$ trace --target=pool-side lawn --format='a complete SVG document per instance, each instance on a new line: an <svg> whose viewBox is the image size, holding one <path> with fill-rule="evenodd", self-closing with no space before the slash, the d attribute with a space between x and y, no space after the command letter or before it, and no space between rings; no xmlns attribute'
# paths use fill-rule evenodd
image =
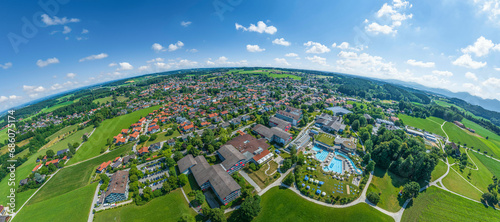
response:
<svg viewBox="0 0 500 222"><path fill-rule="evenodd" d="M117 222L122 221L137 221L135 222L143 221L147 222L152 221L156 221L175 222L180 221L181 216L185 214L196 216L195 211L190 208L187 203L180 189L176 189L170 193L156 198L144 205L140 206L133 204L128 205L114 209L97 212L94 219L95 222L109 222L113 221ZM199 216L196 221L202 221Z"/></svg>
<svg viewBox="0 0 500 222"><path fill-rule="evenodd" d="M276 187L271 189L263 195L261 205L262 209L259 215L252 221L257 222L290 221L298 222L305 221L309 222L312 221L367 221L373 222L380 221L393 221L393 219L364 203L347 208L337 209L319 205L306 200L299 196L291 190Z"/></svg>
<svg viewBox="0 0 500 222"><path fill-rule="evenodd" d="M335 137L329 134L321 133L320 134L316 136L316 140L320 142L325 143L325 144L333 146L334 144Z"/></svg>
<svg viewBox="0 0 500 222"><path fill-rule="evenodd" d="M406 222L419 221L438 221L443 222L448 221L452 222L463 221L498 221L500 217L500 211L491 208L487 208L483 205L466 199L448 192L435 187L430 187L419 195L407 208L404 212L401 220Z"/></svg>

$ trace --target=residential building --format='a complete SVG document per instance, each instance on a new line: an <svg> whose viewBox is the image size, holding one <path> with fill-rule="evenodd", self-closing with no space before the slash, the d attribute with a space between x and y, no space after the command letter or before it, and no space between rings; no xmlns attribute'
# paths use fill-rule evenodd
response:
<svg viewBox="0 0 500 222"><path fill-rule="evenodd" d="M104 200L105 203L112 203L126 200L128 199L128 195L129 185L128 186L129 178L129 172L127 171L118 171L112 175L107 189L104 195L105 195Z"/></svg>

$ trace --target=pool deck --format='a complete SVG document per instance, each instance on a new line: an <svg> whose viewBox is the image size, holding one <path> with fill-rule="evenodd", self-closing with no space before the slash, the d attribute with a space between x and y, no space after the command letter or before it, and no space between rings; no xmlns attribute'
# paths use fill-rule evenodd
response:
<svg viewBox="0 0 500 222"><path fill-rule="evenodd" d="M316 160L320 161L321 162L320 167L321 165L321 169L328 168L334 158L338 159L342 161L342 172L339 173L343 175L346 171L350 174L360 174L360 172L357 172L356 167L351 165L351 160L346 159L343 155L337 154L337 151L334 151L326 150L322 148L313 148L310 152ZM325 152L329 152L328 153L327 157L323 160L318 159L316 155L319 153L321 153L317 151Z"/></svg>

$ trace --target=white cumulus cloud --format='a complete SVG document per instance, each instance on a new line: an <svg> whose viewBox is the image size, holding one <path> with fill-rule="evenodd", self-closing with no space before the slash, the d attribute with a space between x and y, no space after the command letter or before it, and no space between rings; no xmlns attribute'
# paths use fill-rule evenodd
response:
<svg viewBox="0 0 500 222"><path fill-rule="evenodd" d="M40 59L35 63L40 67L44 67L50 64L55 64L59 63L59 61L55 56L54 58L50 58L46 60L42 60Z"/></svg>
<svg viewBox="0 0 500 222"><path fill-rule="evenodd" d="M312 56L314 57L306 57L306 59L314 63L316 63L322 65L327 66L326 59L327 58L320 57L316 55Z"/></svg>
<svg viewBox="0 0 500 222"><path fill-rule="evenodd" d="M306 53L310 53L319 54L326 53L332 51L326 46L321 44L321 43L310 41L307 42L303 45L307 47L306 52Z"/></svg>
<svg viewBox="0 0 500 222"><path fill-rule="evenodd" d="M42 19L42 22L46 24L45 25L49 26L54 25L63 25L69 23L73 23L80 22L80 20L76 18L73 18L69 19L66 17L60 18L56 16L50 17L50 16L46 14L42 14L44 15L41 15Z"/></svg>
<svg viewBox="0 0 500 222"><path fill-rule="evenodd" d="M453 73L449 71L443 71L435 70L431 72L434 74L440 76L450 77L453 76Z"/></svg>
<svg viewBox="0 0 500 222"><path fill-rule="evenodd" d="M190 21L183 21L179 24L182 25L180 26L187 27L191 24L193 23Z"/></svg>
<svg viewBox="0 0 500 222"><path fill-rule="evenodd" d="M475 81L479 80L478 79L478 78L475 73L470 72L466 72L465 75L466 78L471 79Z"/></svg>
<svg viewBox="0 0 500 222"><path fill-rule="evenodd" d="M465 54L463 55L452 62L453 65L460 66L473 69L478 69L486 66L488 64L485 62L481 62L473 61L470 55L469 54Z"/></svg>
<svg viewBox="0 0 500 222"><path fill-rule="evenodd" d="M263 48L261 48L257 45L247 45L246 47L247 51L252 52L261 52L266 50Z"/></svg>
<svg viewBox="0 0 500 222"><path fill-rule="evenodd" d="M275 58L274 60L277 64L289 66L290 65L286 60L285 58Z"/></svg>
<svg viewBox="0 0 500 222"><path fill-rule="evenodd" d="M291 43L287 41L283 38L277 38L271 42L273 43L273 44L285 46L290 46L291 44Z"/></svg>
<svg viewBox="0 0 500 222"><path fill-rule="evenodd" d="M413 59L409 59L411 60L407 60L407 64L412 65L410 66L415 66L425 68L430 68L435 67L435 63L433 62L429 62L417 61Z"/></svg>
<svg viewBox="0 0 500 222"><path fill-rule="evenodd" d="M235 23L236 30L242 29L244 31L254 32L271 34L271 35L276 33L277 32L277 28L273 26L269 26L264 23L263 21L260 21L256 24L258 25L250 24L250 26L248 28L241 25L237 23Z"/></svg>
<svg viewBox="0 0 500 222"><path fill-rule="evenodd" d="M170 44L168 47L169 52L170 51L174 51L179 49L183 47L184 45L184 43L180 41L178 41L174 44Z"/></svg>
<svg viewBox="0 0 500 222"><path fill-rule="evenodd" d="M72 79L72 78L76 77L76 74L74 73L69 73L66 75L67 77Z"/></svg>
<svg viewBox="0 0 500 222"><path fill-rule="evenodd" d="M108 54L104 53L99 53L101 54L91 55L86 57L79 60L79 62L87 61L89 60L93 60L102 59L108 57Z"/></svg>

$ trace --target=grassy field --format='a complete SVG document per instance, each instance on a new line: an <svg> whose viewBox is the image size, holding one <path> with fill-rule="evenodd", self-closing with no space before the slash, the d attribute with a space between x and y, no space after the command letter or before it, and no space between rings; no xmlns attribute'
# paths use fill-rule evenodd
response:
<svg viewBox="0 0 500 222"><path fill-rule="evenodd" d="M402 205L403 205L405 200L401 200L398 198L398 194L402 187L406 182L406 180L398 176L377 167L374 172L374 175L371 184L369 185L368 192L380 193L380 202L376 205L384 209L392 212L396 212L401 209Z"/></svg>
<svg viewBox="0 0 500 222"><path fill-rule="evenodd" d="M91 205L93 196L98 183L94 183L59 196L36 203L25 206L14 219L13 221L19 222L26 221L62 221L60 222L69 221L79 221L83 222L87 220Z"/></svg>
<svg viewBox="0 0 500 222"><path fill-rule="evenodd" d="M449 122L448 122L444 124L444 129L450 138L450 140L456 143L460 142L462 145L466 144L468 148L469 147L473 147L476 151L478 148L482 151L480 152L487 151L489 155L493 154L494 157L499 158L500 156L500 150L495 147L491 147L486 145L480 138L472 135L466 132L454 124Z"/></svg>
<svg viewBox="0 0 500 222"><path fill-rule="evenodd" d="M276 180L273 178L274 174L270 176L268 176L264 173L269 169L268 174L269 172L269 174L276 171L278 167L278 164L274 161L270 160L272 161L269 161L270 169L267 164L262 165L260 169L254 172L248 174L252 179L255 183L256 182L259 187L263 189Z"/></svg>
<svg viewBox="0 0 500 222"><path fill-rule="evenodd" d="M137 111L126 115L124 115L103 121L99 127L97 128L89 141L83 145L68 163L69 164L75 163L99 155L102 147L105 147L108 139L112 139L112 138L120 133L122 129L126 129L130 127L130 125L138 121L142 117L146 116L146 115L154 110L159 108L159 106L155 106Z"/></svg>
<svg viewBox="0 0 500 222"><path fill-rule="evenodd" d="M472 164L472 162L476 164L478 170L471 170L477 168L472 165L470 166L472 169L467 168L463 170L463 172L460 171L458 164L456 164L452 167L461 175L465 178L472 184L484 192L487 192L487 186L493 182L492 179L493 174L489 171L479 159L475 156L469 152L469 157L468 162ZM469 178L468 174L471 173L471 174ZM500 165L500 163L497 164Z"/></svg>
<svg viewBox="0 0 500 222"><path fill-rule="evenodd" d="M435 187L429 187L426 191L422 192L404 212L401 221L407 222L418 221L438 221L443 222L448 221L452 222L463 221L498 221L500 217L500 211L495 210L492 208L485 208L484 205L471 201Z"/></svg>
<svg viewBox="0 0 500 222"><path fill-rule="evenodd" d="M88 161L69 167L63 168L30 200L29 204L32 204L44 201L64 194L85 186L89 184L91 175L96 169L98 165L105 161L111 160L115 157L122 155L130 151L133 145L132 143L125 145L120 148Z"/></svg>
<svg viewBox="0 0 500 222"><path fill-rule="evenodd" d="M93 128L93 126L89 126L72 134L48 147L43 147L39 150L50 150L48 149L55 150L61 150L67 148L68 148L68 143L74 144L76 142L81 143L83 142L82 138L85 133L91 134L89 133L92 132Z"/></svg>
<svg viewBox="0 0 500 222"><path fill-rule="evenodd" d="M96 213L94 221L99 222L105 222L136 221L136 222L143 221L157 221L178 222L182 215L187 214L194 216L196 216L195 211L191 209L185 200L180 189L177 189L169 194L154 199L148 203L142 206L138 206L133 203L123 207ZM201 221L201 218L197 218L197 221Z"/></svg>
<svg viewBox="0 0 500 222"><path fill-rule="evenodd" d="M285 77L291 78L297 80L301 80L301 77L295 75L287 74L286 73L282 74L270 73L270 72L275 70L271 70L263 69L264 70L259 70L241 71L233 72L231 73L238 74L248 74L265 75L274 78L287 78Z"/></svg>
<svg viewBox="0 0 500 222"><path fill-rule="evenodd" d="M261 203L262 209L259 215L252 221L256 222L291 221L297 222L306 221L367 221L373 222L378 221L393 221L393 219L364 203L347 208L339 209L322 206L308 201L300 197L291 190L276 187L271 189L262 196L262 201Z"/></svg>
<svg viewBox="0 0 500 222"><path fill-rule="evenodd" d="M469 155L474 155L474 157L478 159L490 172L498 178L500 178L500 162L497 161L487 157L481 154L479 154L475 152L469 152Z"/></svg>
<svg viewBox="0 0 500 222"><path fill-rule="evenodd" d="M441 129L441 125L438 123L441 123L445 121L443 120L435 117L431 119L431 118L424 119L420 118L413 117L406 115L401 114L397 116L402 120L404 124L433 133L438 135L445 136L444 132Z"/></svg>
<svg viewBox="0 0 500 222"><path fill-rule="evenodd" d="M447 165L442 161L439 161L435 168L431 174L431 181L433 181L437 179L446 173L447 169Z"/></svg>
<svg viewBox="0 0 500 222"><path fill-rule="evenodd" d="M0 142L4 143L4 141L8 139L8 133L7 135L8 128L6 128L0 131Z"/></svg>
<svg viewBox="0 0 500 222"><path fill-rule="evenodd" d="M93 103L106 104L112 101L113 101L113 97L112 96L108 96L108 97L101 98L93 100ZM122 96L118 96L116 99L117 101L122 102L127 100L129 98Z"/></svg>
<svg viewBox="0 0 500 222"><path fill-rule="evenodd" d="M75 125L71 125L64 128L55 133L48 137L47 138L48 140L52 140L57 138L61 136L61 135L68 134L66 133L71 132L77 129L78 127L78 126L76 123Z"/></svg>
<svg viewBox="0 0 500 222"><path fill-rule="evenodd" d="M446 177L442 180L443 185L450 190L457 193L473 199L479 201L481 198L482 193L480 192L472 186L459 176L459 174L454 171L450 169L450 171Z"/></svg>
<svg viewBox="0 0 500 222"><path fill-rule="evenodd" d="M335 137L328 134L322 133L320 133L320 134L316 136L316 140L323 143L333 146L334 144Z"/></svg>
<svg viewBox="0 0 500 222"><path fill-rule="evenodd" d="M45 155L47 150L40 150L36 153L30 156L27 161L20 166L16 168L16 184L18 184L20 180L25 178L29 176L33 168L37 165L36 161L37 157L41 155ZM71 136L57 143L53 147L49 148L55 152L67 148L67 142L72 141L82 142L80 138L83 134L85 130L91 129L91 126L85 129L77 132ZM23 203L33 194L35 190L30 190L23 192L16 194L16 203ZM0 195L4 196L8 195L9 187L5 179L0 182ZM5 205L6 198L0 200L0 204Z"/></svg>

